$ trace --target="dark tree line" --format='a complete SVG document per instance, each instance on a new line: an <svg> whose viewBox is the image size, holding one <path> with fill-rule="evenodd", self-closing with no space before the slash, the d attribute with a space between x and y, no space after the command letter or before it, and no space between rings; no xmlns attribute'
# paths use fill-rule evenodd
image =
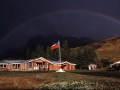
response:
<svg viewBox="0 0 120 90"><path fill-rule="evenodd" d="M7 58L5 59L9 58L8 59L10 58L15 59L27 59L26 54L26 52L29 46L30 54L32 50L33 51L32 54L35 54L33 53L35 52L36 55L36 51L35 49L37 45L43 46L45 53L48 45L50 48L50 45L56 43L55 41L60 40L61 42L61 47L65 39L66 40L69 42L69 47L72 48L80 46L82 46L95 42L95 41L89 38L83 37L81 37L77 38L79 37L75 37L67 36L67 37L60 35L56 33L53 33L53 34L45 36L41 35L37 35L33 37L31 37L25 45L17 47L16 49L16 47L12 48L10 48L6 50L2 53L1 52L0 58L1 60ZM54 41L54 43L50 43L52 42ZM33 58L34 56L34 55L32 56Z"/></svg>
<svg viewBox="0 0 120 90"><path fill-rule="evenodd" d="M61 44L61 58L63 61L67 61L78 64L75 66L78 68L87 68L87 65L91 63L96 63L96 61L97 57L95 52L94 49L91 48L87 49L80 49L74 50L69 48L69 44L67 40L66 40L62 43ZM59 51L58 51L59 49L54 50L50 50L50 45L49 47L48 45L46 50L44 50L42 45L39 45L37 46L35 51L30 51L29 47L26 52L26 59L30 59L34 58L43 57L49 60L59 60Z"/></svg>
<svg viewBox="0 0 120 90"><path fill-rule="evenodd" d="M109 64L113 63L109 61L110 59L103 58L98 60L97 57L97 56L94 50L95 50L95 47L83 48L70 48L69 45L68 41L66 40L62 42L60 46L61 46L61 57L62 61L70 61L68 62L74 63L76 64L76 68L80 68L78 69L83 68L81 69L87 68L88 64L92 63L97 64L98 68L105 68L109 67ZM34 50L30 48L27 48L25 56L22 58L18 58L18 60L24 59L23 60L27 59L25 60L32 59L42 57L43 57L49 60L57 60L58 62L59 58L59 49L54 50L50 50L50 46L48 46L45 48L44 49L43 45L37 45L35 49ZM3 58L6 60L17 60L14 58L8 57L10 58ZM53 44L57 42L55 41L53 41Z"/></svg>

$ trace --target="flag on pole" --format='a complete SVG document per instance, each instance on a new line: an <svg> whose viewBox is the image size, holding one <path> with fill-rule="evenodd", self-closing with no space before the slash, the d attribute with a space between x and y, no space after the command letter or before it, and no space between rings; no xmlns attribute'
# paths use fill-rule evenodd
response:
<svg viewBox="0 0 120 90"><path fill-rule="evenodd" d="M59 44L57 43L56 43L50 47L51 50L55 50L55 49L59 48Z"/></svg>

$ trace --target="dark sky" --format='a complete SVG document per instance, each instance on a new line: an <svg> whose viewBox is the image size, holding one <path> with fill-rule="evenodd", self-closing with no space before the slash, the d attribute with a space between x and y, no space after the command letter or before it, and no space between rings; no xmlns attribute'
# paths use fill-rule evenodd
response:
<svg viewBox="0 0 120 90"><path fill-rule="evenodd" d="M101 40L117 36L120 36L120 0L0 0L0 50L1 52L11 47L17 47L25 44L28 40L30 38L34 36L39 34L44 35L48 35L52 33L56 33L61 34L65 36L72 36L79 37L83 36L91 38L94 40Z"/></svg>

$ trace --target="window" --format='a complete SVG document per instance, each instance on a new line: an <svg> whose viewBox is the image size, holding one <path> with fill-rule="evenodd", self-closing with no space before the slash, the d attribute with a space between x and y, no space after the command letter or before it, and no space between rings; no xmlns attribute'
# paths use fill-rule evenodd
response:
<svg viewBox="0 0 120 90"><path fill-rule="evenodd" d="M16 69L17 68L15 63L14 65L13 63L13 69Z"/></svg>
<svg viewBox="0 0 120 90"><path fill-rule="evenodd" d="M0 64L0 68L6 68L6 64Z"/></svg>
<svg viewBox="0 0 120 90"><path fill-rule="evenodd" d="M20 68L20 64L13 64L13 69L17 69Z"/></svg>
<svg viewBox="0 0 120 90"><path fill-rule="evenodd" d="M0 67L1 68L4 66L1 64Z"/></svg>
<svg viewBox="0 0 120 90"><path fill-rule="evenodd" d="M29 62L29 68L32 68L32 62Z"/></svg>
<svg viewBox="0 0 120 90"><path fill-rule="evenodd" d="M48 64L46 63L45 62L44 68L48 68Z"/></svg>
<svg viewBox="0 0 120 90"><path fill-rule="evenodd" d="M6 67L5 63L4 66L5 67Z"/></svg>

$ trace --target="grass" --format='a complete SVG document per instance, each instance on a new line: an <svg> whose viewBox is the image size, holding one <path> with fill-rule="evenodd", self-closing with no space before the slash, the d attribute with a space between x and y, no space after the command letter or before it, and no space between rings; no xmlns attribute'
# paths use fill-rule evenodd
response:
<svg viewBox="0 0 120 90"><path fill-rule="evenodd" d="M57 73L54 71L0 71L0 89L41 89L39 90L46 89L51 89L49 90L58 89L60 90L65 89L82 89L87 90L92 89L101 90L105 89L114 90L119 90L120 88L120 72L106 71L98 71L80 70L76 70L74 71L69 71L62 73Z"/></svg>

